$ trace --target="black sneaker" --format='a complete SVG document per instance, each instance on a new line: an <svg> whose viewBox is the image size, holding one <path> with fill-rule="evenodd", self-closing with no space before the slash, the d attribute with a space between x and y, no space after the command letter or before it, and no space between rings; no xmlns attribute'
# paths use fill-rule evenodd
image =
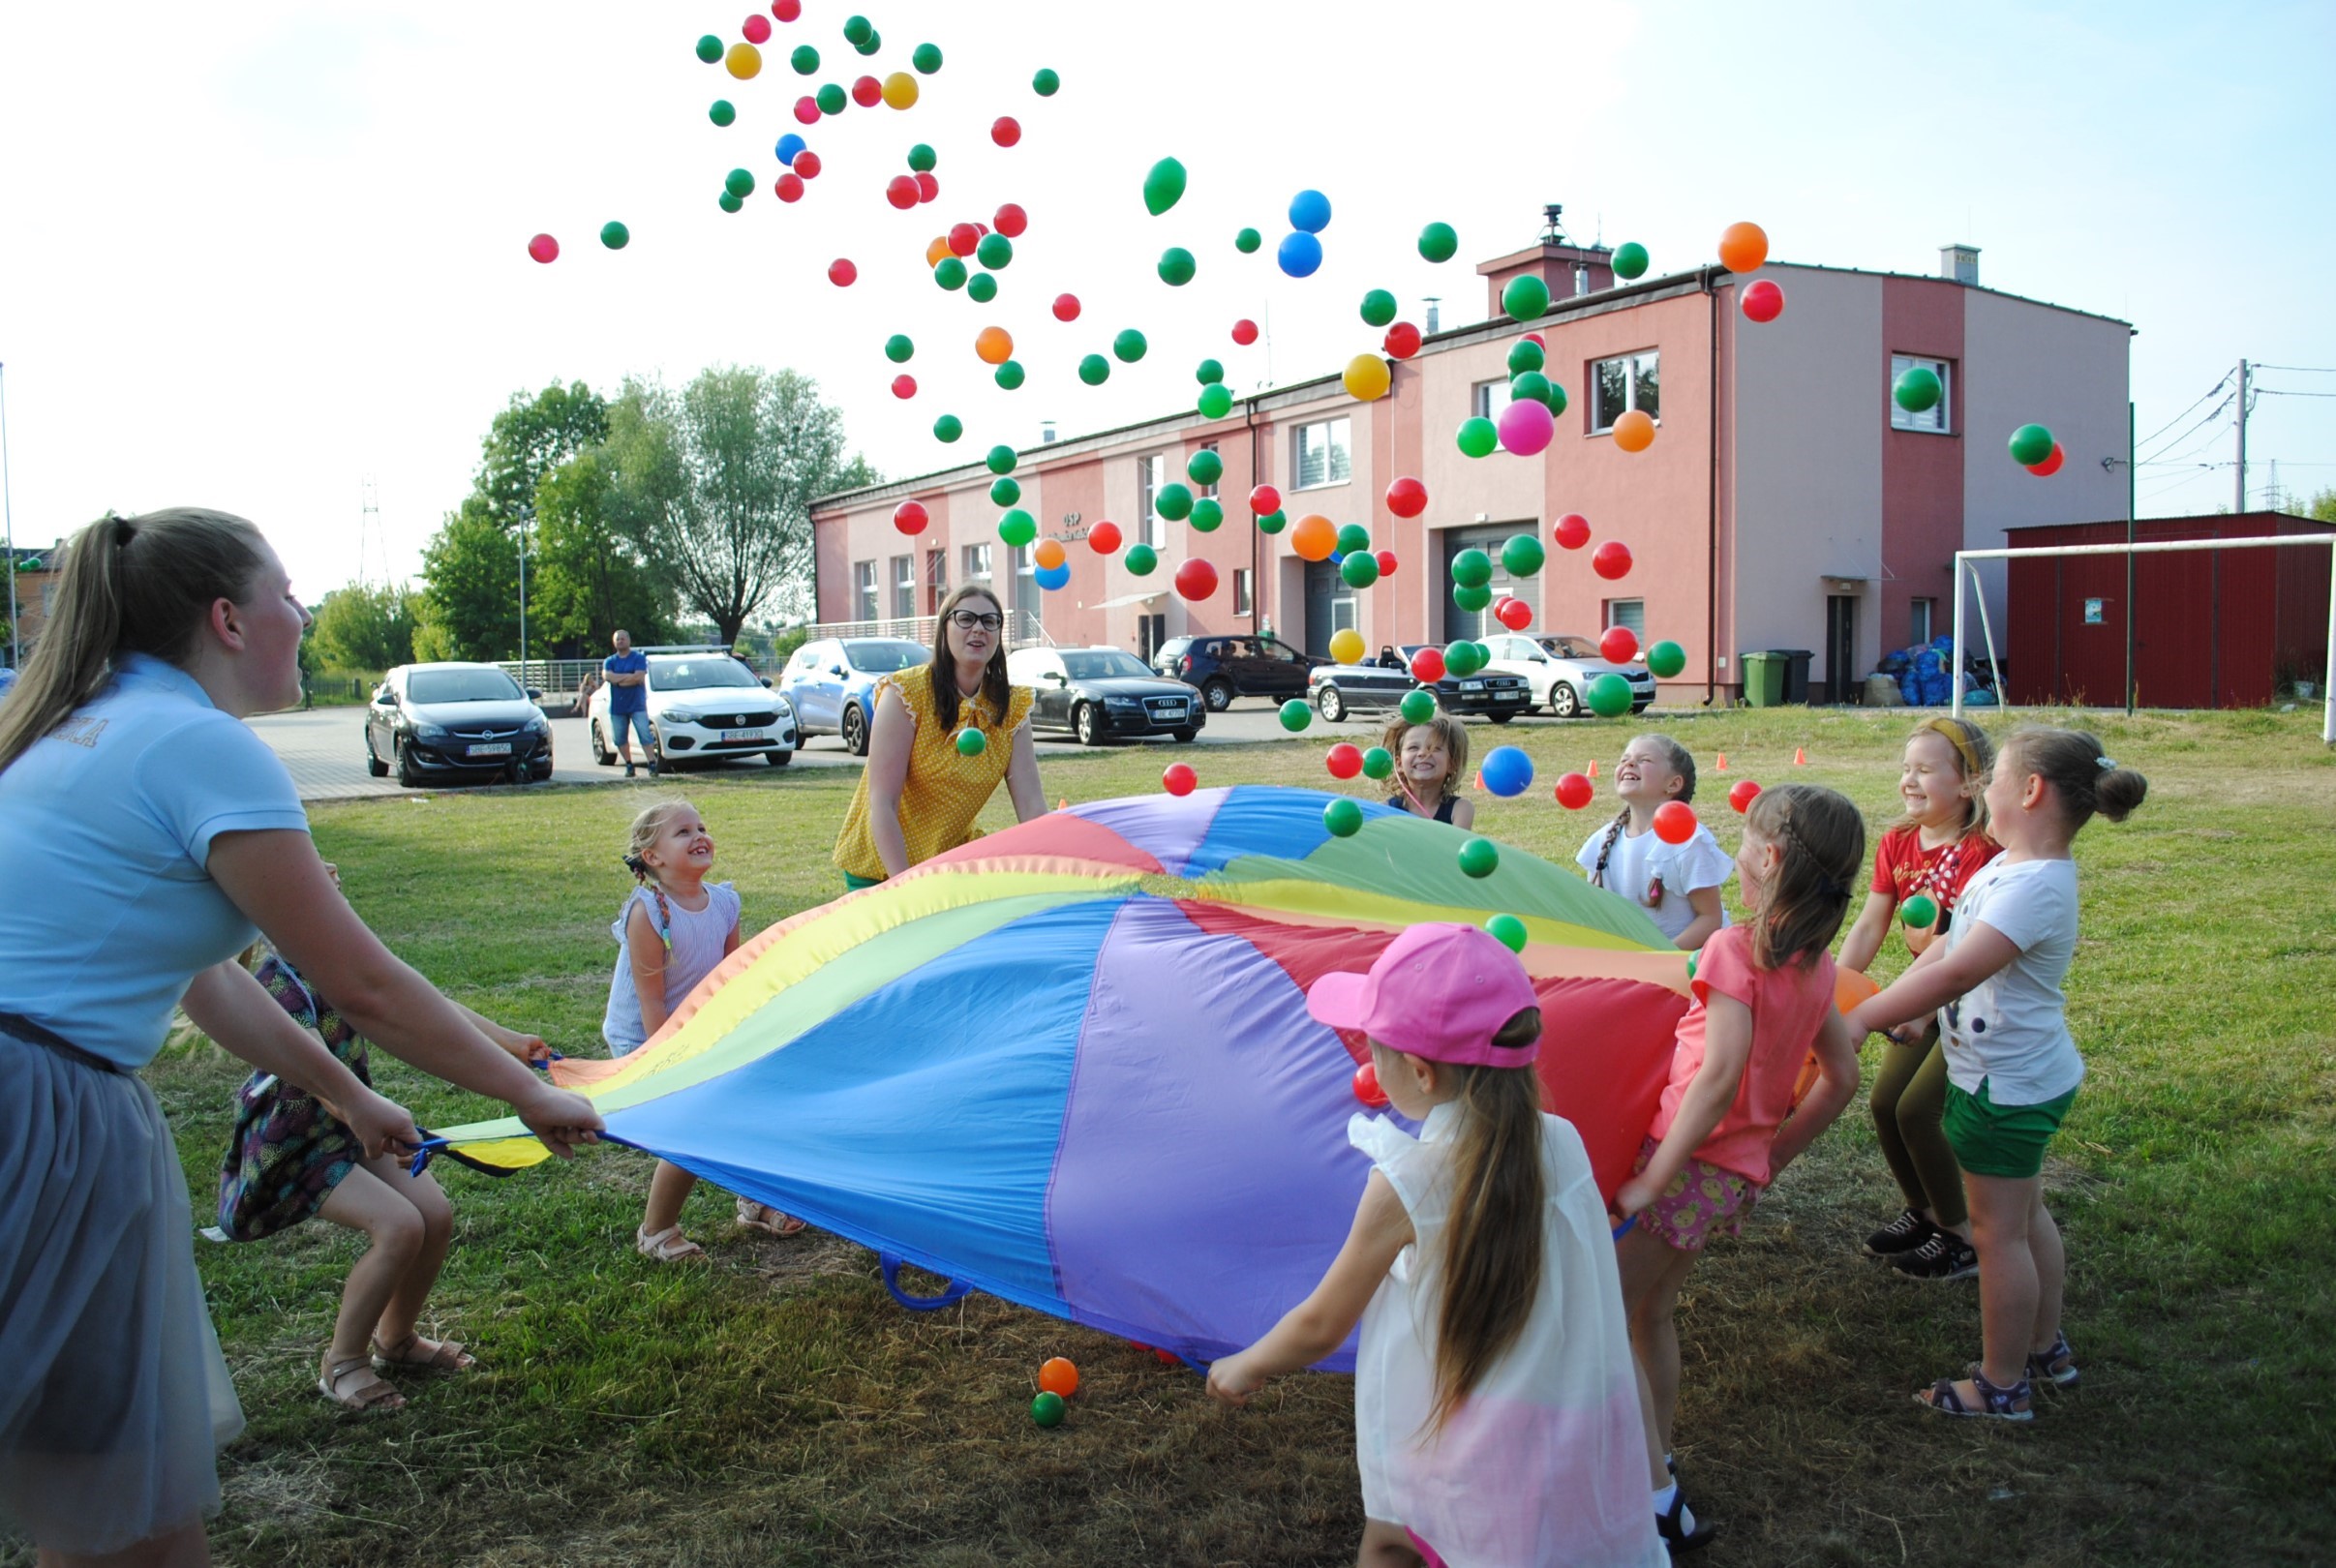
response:
<svg viewBox="0 0 2336 1568"><path fill-rule="evenodd" d="M1908 1208L1896 1219L1869 1235L1863 1244L1862 1251L1868 1256L1892 1258L1916 1250L1942 1231L1917 1210Z"/></svg>
<svg viewBox="0 0 2336 1568"><path fill-rule="evenodd" d="M1709 1546L1719 1530L1715 1523L1697 1519L1688 1507L1684 1494L1675 1486L1670 1509L1655 1513L1658 1535L1673 1558L1700 1551Z"/></svg>
<svg viewBox="0 0 2336 1568"><path fill-rule="evenodd" d="M1921 1246L1893 1260L1893 1267L1906 1277L1936 1282L1950 1282L1977 1276L1979 1269L1977 1254L1973 1248L1953 1232L1940 1229Z"/></svg>

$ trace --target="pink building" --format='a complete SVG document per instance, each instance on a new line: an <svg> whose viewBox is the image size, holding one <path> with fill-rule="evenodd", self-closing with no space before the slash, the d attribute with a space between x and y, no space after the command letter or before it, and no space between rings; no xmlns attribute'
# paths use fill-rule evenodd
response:
<svg viewBox="0 0 2336 1568"><path fill-rule="evenodd" d="M2005 528L2122 513L2127 424L2130 328L2124 322L1978 287L1975 250L1948 247L1937 278L1777 263L1742 277L1715 267L1616 286L1607 251L1551 240L1479 265L1494 319L1433 335L1377 403L1356 403L1334 375L1236 400L1227 419L1185 413L1025 449L1015 476L1042 533L1069 543L1071 586L1048 593L1034 586L1028 555L1002 544L980 453L967 466L825 498L814 509L818 617L824 628L909 631L960 581L993 580L1026 640L1120 646L1144 655L1172 635L1269 630L1317 654L1339 627L1353 626L1371 647L1471 637L1490 622L1451 602L1446 565L1457 552L1536 532L1551 555L1537 578L1493 585L1535 605L1534 631L1592 634L1617 622L1683 645L1688 665L1662 694L1672 704L1725 700L1739 690L1738 654L1773 647L1812 650L1812 694L1849 699L1881 653L1946 631L1954 550L2002 546ZM1527 330L1500 314L1502 286L1527 270L1546 279L1556 303L1532 328L1547 340L1547 374L1569 394L1555 441L1538 457L1466 458L1452 438L1462 420L1506 405L1508 348ZM1363 524L1399 569L1361 592L1252 525L1245 498L1259 481L1279 487L1287 514ZM1210 534L1157 517L1151 499L1204 446L1220 453L1226 524ZM1631 549L1634 569L1611 583L1552 541L1552 525L1569 512ZM2067 452L2057 475L2033 477L2007 455L2010 432L2030 421L2049 426ZM1159 569L1141 578L1079 541L1104 519L1159 551ZM1947 392L1937 409L1910 416L1891 401L1893 377L1916 361L1939 372ZM1636 407L1657 416L1657 437L1644 453L1623 453L1608 436L1615 416ZM1742 288L1762 276L1782 286L1788 308L1765 326L1740 314ZM1219 590L1190 604L1171 586L1177 565L1196 556L1217 566ZM1405 474L1423 480L1432 499L1421 517L1398 520L1384 505L1387 485ZM912 497L927 507L931 526L912 539L893 528L894 507ZM2001 624L2001 575L1987 585L1989 614Z"/></svg>

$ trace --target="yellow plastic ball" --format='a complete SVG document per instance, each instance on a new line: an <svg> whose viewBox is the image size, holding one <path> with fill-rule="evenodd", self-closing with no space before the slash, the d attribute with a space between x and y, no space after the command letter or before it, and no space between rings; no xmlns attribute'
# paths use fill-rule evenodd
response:
<svg viewBox="0 0 2336 1568"><path fill-rule="evenodd" d="M758 48L750 43L739 42L730 45L725 58L725 68L734 78L744 80L754 78L762 70L762 57Z"/></svg>
<svg viewBox="0 0 2336 1568"><path fill-rule="evenodd" d="M881 86L881 93L884 103L897 110L905 110L917 103L920 93L919 83L914 75L906 72L895 72L886 77Z"/></svg>
<svg viewBox="0 0 2336 1568"><path fill-rule="evenodd" d="M1343 628L1332 635L1327 648L1334 663L1341 665L1355 665L1360 663L1364 655L1366 646L1362 637L1353 628Z"/></svg>
<svg viewBox="0 0 2336 1568"><path fill-rule="evenodd" d="M1385 396L1390 386L1391 377L1386 361L1377 354L1365 353L1354 356L1346 367L1343 377L1345 388L1350 395L1361 402L1372 402Z"/></svg>

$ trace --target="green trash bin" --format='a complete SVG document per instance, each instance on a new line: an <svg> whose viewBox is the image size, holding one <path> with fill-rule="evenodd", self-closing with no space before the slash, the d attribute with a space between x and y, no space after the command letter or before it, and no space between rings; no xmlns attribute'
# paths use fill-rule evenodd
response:
<svg viewBox="0 0 2336 1568"><path fill-rule="evenodd" d="M1774 651L1741 652L1740 659L1743 669L1744 701L1747 706L1763 708L1782 706L1788 658L1784 653Z"/></svg>

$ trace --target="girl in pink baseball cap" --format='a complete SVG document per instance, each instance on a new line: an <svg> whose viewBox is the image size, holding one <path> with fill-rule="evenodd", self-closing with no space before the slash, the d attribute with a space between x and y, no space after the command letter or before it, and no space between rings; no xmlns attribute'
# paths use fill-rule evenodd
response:
<svg viewBox="0 0 2336 1568"><path fill-rule="evenodd" d="M1372 1162L1350 1234L1317 1288L1255 1344L1211 1366L1210 1394L1238 1406L1266 1381L1329 1357L1360 1324L1355 1388L1357 1449L1366 1522L1360 1563L1510 1568L1556 1563L1648 1568L1666 1562L1639 1466L1644 1429L1609 1225L1582 1141L1570 1124L1541 1111L1538 997L1519 959L1487 932L1465 924L1428 923L1396 936L1366 974L1326 974L1308 992L1314 1018L1367 1040L1381 1085L1398 1112L1422 1124L1416 1139L1385 1120L1356 1114L1348 1135Z"/></svg>

